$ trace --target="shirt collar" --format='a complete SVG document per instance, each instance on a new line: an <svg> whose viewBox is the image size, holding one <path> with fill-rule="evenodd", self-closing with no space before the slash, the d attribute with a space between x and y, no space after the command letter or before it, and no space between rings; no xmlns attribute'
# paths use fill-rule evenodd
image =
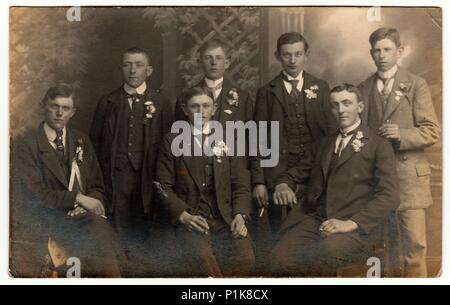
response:
<svg viewBox="0 0 450 305"><path fill-rule="evenodd" d="M283 70L283 74L287 77L288 80L297 80L299 81L303 79L303 70L301 70L299 74L298 74L296 78L294 78L287 73Z"/></svg>
<svg viewBox="0 0 450 305"><path fill-rule="evenodd" d="M56 131L52 128L45 122L43 127L48 140L48 141L53 142L56 138ZM63 142L65 141L66 131L66 127L64 127L63 130Z"/></svg>
<svg viewBox="0 0 450 305"><path fill-rule="evenodd" d="M205 77L204 79L207 86L207 87L211 88L215 88L216 87L220 84L223 83L224 78L222 76L220 79L214 80L209 79Z"/></svg>
<svg viewBox="0 0 450 305"><path fill-rule="evenodd" d="M377 71L379 77L385 80L392 78L396 73L398 69L398 67L399 66L395 65L389 70L384 72L380 71Z"/></svg>
<svg viewBox="0 0 450 305"><path fill-rule="evenodd" d="M131 95L135 93L142 95L146 91L147 87L146 82L143 82L139 87L135 88L132 87L125 83L123 87L126 93L130 94Z"/></svg>
<svg viewBox="0 0 450 305"><path fill-rule="evenodd" d="M192 128L192 134L195 136L197 136L201 134L208 134L210 133L210 129L209 122L208 122L203 126L203 130L198 129L197 127L191 124Z"/></svg>
<svg viewBox="0 0 450 305"><path fill-rule="evenodd" d="M347 133L351 132L355 130L359 127L361 123L361 119L359 117L357 121L355 124L354 124L346 128L342 129L341 128L342 133Z"/></svg>

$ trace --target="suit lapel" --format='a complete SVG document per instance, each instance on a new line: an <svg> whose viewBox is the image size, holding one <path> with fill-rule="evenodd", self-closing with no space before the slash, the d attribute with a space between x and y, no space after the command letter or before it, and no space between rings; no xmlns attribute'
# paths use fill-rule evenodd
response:
<svg viewBox="0 0 450 305"><path fill-rule="evenodd" d="M366 124L375 128L379 127L379 122L382 116L381 101L377 99L374 95L375 91L379 95L376 85L377 77L374 73L365 83L361 91L362 96L367 98L367 100L364 100L365 107L361 116L361 120L363 124Z"/></svg>
<svg viewBox="0 0 450 305"><path fill-rule="evenodd" d="M41 153L41 158L43 162L58 180L67 188L68 184L67 178L58 158L53 148L48 141L47 137L43 128L43 124L42 123L38 131L38 143L39 149Z"/></svg>
<svg viewBox="0 0 450 305"><path fill-rule="evenodd" d="M183 155L182 157L191 177L194 181L198 188L201 189L202 185L201 184L202 164L203 164L202 160L200 156L187 156ZM197 145L194 140L192 136L191 138L191 143L185 145L188 145L192 155L193 155L194 150L193 149L193 145Z"/></svg>
<svg viewBox="0 0 450 305"><path fill-rule="evenodd" d="M152 128L151 128L155 119L158 115L158 112L161 111L160 102L157 98L157 96L155 92L149 88L147 88L145 95L145 97L143 103L149 101L153 102L153 104L155 108L155 113L153 113L152 118L147 119L145 124L144 127L144 153L145 155L144 160L145 160L150 147L151 140L152 134ZM145 113L147 112L146 107L144 107L145 109Z"/></svg>
<svg viewBox="0 0 450 305"><path fill-rule="evenodd" d="M323 174L324 179L326 180L327 175L328 177L328 172L332 154L333 154L335 145L336 136L330 136L328 138L326 147L321 159L322 168Z"/></svg>
<svg viewBox="0 0 450 305"><path fill-rule="evenodd" d="M364 142L362 143L367 142L368 138L367 137L368 133L367 128L366 130L362 124L357 128L355 134L353 134L350 140L345 148L342 153L340 158L339 158L335 167L335 171L336 170L345 163L352 158L355 154L360 153L355 151L352 146L352 142L355 140L357 131L362 131L364 138L360 141ZM363 147L360 149L362 150L365 148Z"/></svg>
<svg viewBox="0 0 450 305"><path fill-rule="evenodd" d="M312 79L310 75L304 71L303 74L304 80L301 94L303 95L303 99L305 104L306 117L309 127L313 126L311 120L313 120L314 116L312 112L312 108L314 103L314 101L307 99L305 91L305 89L309 89L312 85L317 85L312 83Z"/></svg>
<svg viewBox="0 0 450 305"><path fill-rule="evenodd" d="M406 92L408 92L410 88L410 84L409 79L407 75L403 69L399 68L396 75L392 89L389 95L388 100L385 111L383 117L383 122L386 122L397 108L404 100L406 98L408 98ZM406 88L403 91L400 87L400 84ZM397 95L396 91L401 93L401 95Z"/></svg>
<svg viewBox="0 0 450 305"><path fill-rule="evenodd" d="M226 121L231 119L231 115L226 113L225 114L225 110L229 110L232 111L227 101L227 97L228 93L231 89L231 84L224 78L222 89L217 99L217 101L218 107L214 116L214 119L220 121L223 126L225 126Z"/></svg>
<svg viewBox="0 0 450 305"><path fill-rule="evenodd" d="M273 95L275 96L277 101L279 102L283 109L285 113L288 113L288 107L287 102L284 98L283 93L283 88L284 84L282 79L281 72L271 83L272 90L271 90Z"/></svg>

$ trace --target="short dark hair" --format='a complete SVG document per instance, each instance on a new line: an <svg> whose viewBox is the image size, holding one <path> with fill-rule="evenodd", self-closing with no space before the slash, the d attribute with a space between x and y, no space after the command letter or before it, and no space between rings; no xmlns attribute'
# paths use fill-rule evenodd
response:
<svg viewBox="0 0 450 305"><path fill-rule="evenodd" d="M288 44L292 44L300 42L303 42L305 48L305 52L307 52L309 47L309 45L304 36L297 32L288 32L283 34L278 38L277 43L277 51L279 52L282 45Z"/></svg>
<svg viewBox="0 0 450 305"><path fill-rule="evenodd" d="M75 106L75 97L74 99L75 92L74 88L72 85L65 83L60 83L56 85L49 88L43 98L41 102L42 105L45 106L49 100L53 100L57 98L58 97L72 97L74 102L74 108Z"/></svg>
<svg viewBox="0 0 450 305"><path fill-rule="evenodd" d="M183 96L182 100L184 105L187 105L188 101L194 97L197 96L205 95L209 97L214 100L212 95L210 91L203 87L199 86L195 86L195 87L190 88L183 91Z"/></svg>
<svg viewBox="0 0 450 305"><path fill-rule="evenodd" d="M337 93L339 92L346 91L350 93L354 93L355 94L357 98L357 102L361 102L362 100L362 96L360 90L355 86L351 84L347 83L342 83L344 84L340 84L334 87L330 90L330 95L333 93Z"/></svg>
<svg viewBox="0 0 450 305"><path fill-rule="evenodd" d="M400 35L397 29L393 28L391 28L383 27L376 30L370 35L369 40L371 47L373 47L377 41L384 39L389 39L393 42L394 42L397 47L400 47L401 45L400 39Z"/></svg>
<svg viewBox="0 0 450 305"><path fill-rule="evenodd" d="M211 39L203 43L199 49L199 55L202 56L205 51L218 48L222 48L222 49L227 57L227 55L229 50L227 45L224 41L217 39Z"/></svg>
<svg viewBox="0 0 450 305"><path fill-rule="evenodd" d="M141 54L145 56L149 65L150 65L151 61L150 62L150 57L146 51L141 48L137 47L131 47L123 51L122 56L122 60L125 54Z"/></svg>

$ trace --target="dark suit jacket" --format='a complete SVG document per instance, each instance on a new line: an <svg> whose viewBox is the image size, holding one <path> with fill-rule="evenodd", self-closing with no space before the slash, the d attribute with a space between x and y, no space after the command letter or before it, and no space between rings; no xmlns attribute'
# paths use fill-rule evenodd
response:
<svg viewBox="0 0 450 305"><path fill-rule="evenodd" d="M17 212L17 217L13 215L18 221L22 217L30 217L27 227L34 227L43 234L53 227L60 229L67 211L74 208L77 191L67 191L69 181L58 159L54 149L49 143L42 125L36 130L29 131L23 138L17 140L15 147L13 166L14 178L13 193L18 196L13 199L13 204L21 204L24 209ZM74 159L77 140L81 139L83 143L83 162L79 167L84 194L104 202L104 188L101 171L97 161L93 147L88 137L79 131L68 127L66 137L66 145L70 160Z"/></svg>
<svg viewBox="0 0 450 305"><path fill-rule="evenodd" d="M223 86L219 96L217 97L218 108L213 118L213 120L221 122L222 126L225 128L226 121L241 121L245 122L249 121L253 119L253 103L248 93L238 88L233 86L225 77L224 79ZM178 96L175 108L175 120L186 120L186 117L183 111L181 106L184 102L182 96ZM228 96L231 89L235 88L237 90L239 97L238 102L238 106L231 106L227 101ZM201 82L196 85L202 87L207 87L204 78Z"/></svg>
<svg viewBox="0 0 450 305"><path fill-rule="evenodd" d="M122 86L101 98L97 106L91 128L90 136L96 150L105 181L105 185L108 202L108 210L111 214L114 210L115 202L114 185L121 182L114 179L118 135L120 123L125 111L125 107L129 107L128 103L125 98L125 92ZM144 160L142 170L142 197L145 214L153 212L152 189L151 185L153 180L156 167L156 161L158 150L163 136L169 129L172 121L170 105L167 99L158 92L147 87L145 94L145 101L153 101L156 111L146 125L144 130L145 142Z"/></svg>
<svg viewBox="0 0 450 305"><path fill-rule="evenodd" d="M389 97L386 110L383 114L377 104L370 98L378 77L374 74L359 85L365 106L361 119L372 128L377 129L383 123L399 124L401 142L393 142L397 161L396 165L399 177L399 181L401 204L399 209L411 209L426 208L432 204L430 181L431 169L425 154L424 149L431 146L439 140L440 134L440 127L434 109L430 92L426 81L420 77L413 74L404 69L399 68ZM374 122L373 117L377 115L380 121ZM401 92L402 95L396 98L396 91Z"/></svg>
<svg viewBox="0 0 450 305"><path fill-rule="evenodd" d="M199 203L201 186L200 177L203 166L199 162L202 157L186 156L175 157L171 151L171 144L177 135L175 134L166 134L159 154L157 172L157 180L161 185L160 197L162 208L168 212L173 223L176 223L183 211L194 212ZM236 214L250 215L251 203L251 199L248 172L245 168L245 158L235 157L221 157L221 163L217 162L217 158L215 156L213 168L216 197L219 210L226 223L229 225ZM190 145L197 145L193 143Z"/></svg>
<svg viewBox="0 0 450 305"><path fill-rule="evenodd" d="M314 210L321 195L326 192L326 210L328 219L334 218L342 220L350 219L357 223L360 231L368 235L376 226L384 221L386 216L397 208L399 204L398 177L395 168L395 157L390 143L377 135L375 131L362 124L358 129L364 136L362 141L364 145L359 152L355 151L350 143L355 139L356 133L345 148L335 168L328 173L331 157L334 151L337 134L326 137L321 144L310 175L308 164L294 168L278 180L278 183L288 183L292 189L296 183L304 183L309 181L307 199L305 206L298 205L292 211L284 222L280 231L286 230L301 221L304 214L304 209L307 211Z"/></svg>
<svg viewBox="0 0 450 305"><path fill-rule="evenodd" d="M286 164L288 155L285 140L287 136L286 126L286 122L288 114L288 102L284 98L284 85L281 73L277 77L259 89L256 98L254 119L257 123L261 121L279 121L280 127L279 137L280 145L280 159L277 167L263 168L260 167L260 159L256 157L251 159L251 172L252 184L265 184L270 190L274 187L275 180L286 171ZM331 116L329 102L329 85L324 81L315 77L308 73L304 72L304 83L302 92L305 98L307 123L317 144L320 139L329 133L337 130L336 120ZM318 85L317 98L307 99L303 89L309 89L313 85ZM272 134L269 129L268 135ZM269 147L271 146L269 138Z"/></svg>

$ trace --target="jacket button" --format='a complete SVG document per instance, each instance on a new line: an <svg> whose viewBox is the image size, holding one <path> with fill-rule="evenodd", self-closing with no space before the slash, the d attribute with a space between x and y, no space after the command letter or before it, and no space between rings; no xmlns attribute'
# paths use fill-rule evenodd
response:
<svg viewBox="0 0 450 305"><path fill-rule="evenodd" d="M406 161L408 159L407 156L403 156L402 159L404 161Z"/></svg>

